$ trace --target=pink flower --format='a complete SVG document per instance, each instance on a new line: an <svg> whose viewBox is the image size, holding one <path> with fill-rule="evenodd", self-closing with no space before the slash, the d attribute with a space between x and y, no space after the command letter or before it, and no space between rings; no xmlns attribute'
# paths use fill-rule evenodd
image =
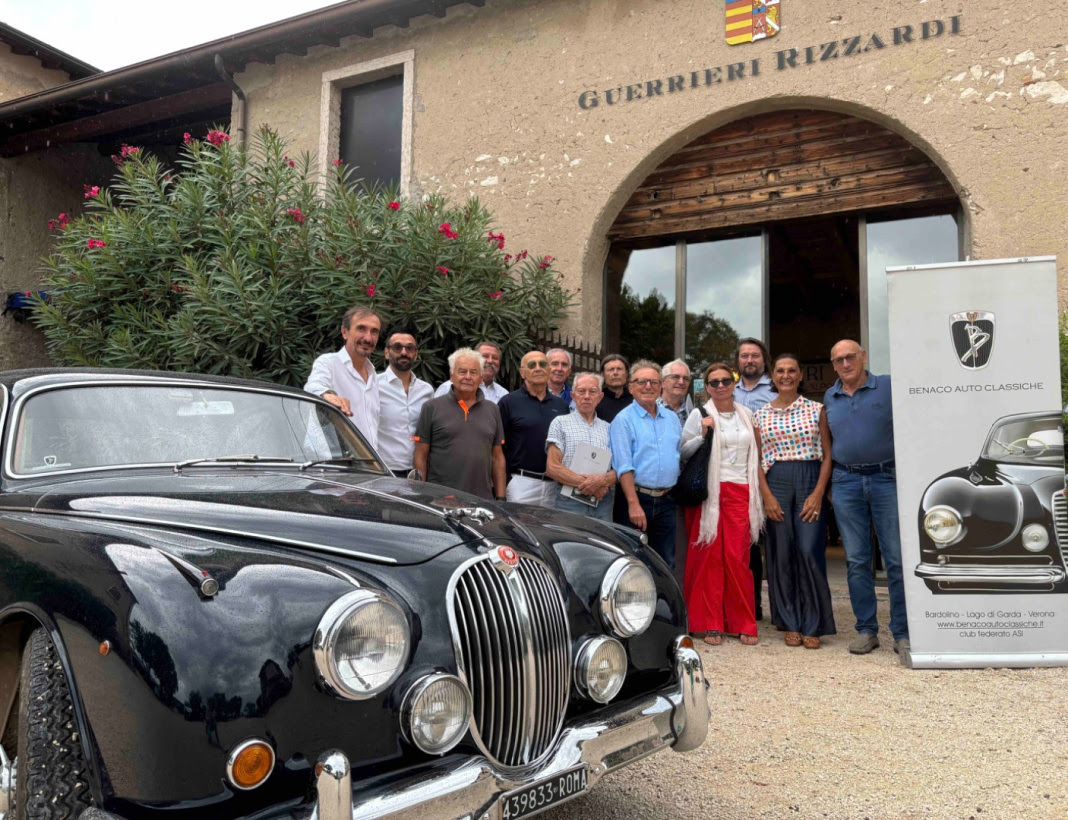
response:
<svg viewBox="0 0 1068 820"><path fill-rule="evenodd" d="M288 156L284 156L283 161L285 165L286 163L289 167L294 168L295 166L295 161L289 159Z"/></svg>
<svg viewBox="0 0 1068 820"><path fill-rule="evenodd" d="M67 226L69 219L69 215L66 213L61 213L54 219L50 219L48 222L48 226L49 230L63 229Z"/></svg>
<svg viewBox="0 0 1068 820"><path fill-rule="evenodd" d="M387 207L392 210L396 211L400 209L400 202L396 201L389 202Z"/></svg>
<svg viewBox="0 0 1068 820"><path fill-rule="evenodd" d="M439 227L438 232L449 239L458 239L458 233L452 229L450 222L444 222Z"/></svg>
<svg viewBox="0 0 1068 820"><path fill-rule="evenodd" d="M102 248L106 246L106 242L102 240L98 240L90 238L87 242L87 246L89 250L97 248Z"/></svg>
<svg viewBox="0 0 1068 820"><path fill-rule="evenodd" d="M99 186L92 186L84 185L84 199L94 198L98 196L100 191Z"/></svg>
<svg viewBox="0 0 1068 820"><path fill-rule="evenodd" d="M225 132L218 130L212 130L207 133L206 138L210 143L218 147L224 142L228 142L230 140L230 136Z"/></svg>
<svg viewBox="0 0 1068 820"><path fill-rule="evenodd" d="M447 275L450 273L450 269L444 266L439 266L436 268L439 273L443 275Z"/></svg>
<svg viewBox="0 0 1068 820"><path fill-rule="evenodd" d="M292 218L296 223L300 224L305 221L305 217L299 208L290 208L286 211Z"/></svg>
<svg viewBox="0 0 1068 820"><path fill-rule="evenodd" d="M495 292L489 292L488 294L491 299L497 300L501 299L503 295L502 291L499 290Z"/></svg>
<svg viewBox="0 0 1068 820"><path fill-rule="evenodd" d="M376 289L374 284L372 284L367 287L366 292L368 297L374 297L375 295Z"/></svg>
<svg viewBox="0 0 1068 820"><path fill-rule="evenodd" d="M120 154L122 158L125 158L138 155L141 152L139 148L123 144L120 150Z"/></svg>
<svg viewBox="0 0 1068 820"><path fill-rule="evenodd" d="M183 137L183 143L187 145L193 142L193 138L189 132L184 132Z"/></svg>
<svg viewBox="0 0 1068 820"><path fill-rule="evenodd" d="M550 255L546 255L540 263L539 261L539 268L546 269L550 267L555 258Z"/></svg>
<svg viewBox="0 0 1068 820"><path fill-rule="evenodd" d="M336 167L340 167L343 163L344 161L340 158L335 158L333 161L333 165Z"/></svg>
<svg viewBox="0 0 1068 820"><path fill-rule="evenodd" d="M497 243L498 250L504 250L505 246L505 237L503 233L495 233L490 230L487 240L490 243Z"/></svg>

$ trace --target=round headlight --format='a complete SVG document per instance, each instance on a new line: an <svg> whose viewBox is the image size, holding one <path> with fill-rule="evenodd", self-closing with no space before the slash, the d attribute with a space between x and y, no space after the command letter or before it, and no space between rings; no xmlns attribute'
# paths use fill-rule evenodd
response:
<svg viewBox="0 0 1068 820"><path fill-rule="evenodd" d="M1031 524L1023 528L1022 533L1023 546L1028 550L1032 552L1041 552L1049 545L1049 537L1047 529L1043 526L1039 524Z"/></svg>
<svg viewBox="0 0 1068 820"><path fill-rule="evenodd" d="M957 540L962 532L962 521L958 512L951 507L939 506L931 509L924 517L924 528L928 536L939 546L946 546Z"/></svg>
<svg viewBox="0 0 1068 820"><path fill-rule="evenodd" d="M366 699L381 692L396 680L407 660L409 649L409 629L404 615L398 604L379 593L362 589L344 595L330 606L317 627L313 642L313 651L318 671L324 684L337 695L354 700Z"/></svg>
<svg viewBox="0 0 1068 820"><path fill-rule="evenodd" d="M624 682L627 669L627 656L622 644L617 640L610 637L600 636L587 641L578 652L576 664L576 685L583 695L599 703L607 703L617 695Z"/></svg>
<svg viewBox="0 0 1068 820"><path fill-rule="evenodd" d="M652 574L644 565L630 558L619 558L609 568L602 582L600 592L600 604L603 621L620 637L626 638L640 634L648 628L653 619L657 597L657 591Z"/></svg>
<svg viewBox="0 0 1068 820"><path fill-rule="evenodd" d="M421 750L429 754L443 754L453 748L464 736L471 718L472 698L467 686L456 676L445 674L433 674L420 679L409 690L404 699L402 724L406 729L408 739Z"/></svg>

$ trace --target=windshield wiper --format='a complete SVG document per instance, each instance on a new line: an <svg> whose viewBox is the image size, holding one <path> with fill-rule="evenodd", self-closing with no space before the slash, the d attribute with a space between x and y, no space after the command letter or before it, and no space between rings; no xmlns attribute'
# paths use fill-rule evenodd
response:
<svg viewBox="0 0 1068 820"><path fill-rule="evenodd" d="M189 459L174 464L174 472L180 472L182 468L199 464L224 463L292 463L294 459L286 457L262 456L255 454L236 454L218 457L205 457Z"/></svg>
<svg viewBox="0 0 1068 820"><path fill-rule="evenodd" d="M341 456L310 460L301 464L299 468L302 471L314 466L323 465L369 464L368 463L378 464L377 459L368 457L350 456Z"/></svg>

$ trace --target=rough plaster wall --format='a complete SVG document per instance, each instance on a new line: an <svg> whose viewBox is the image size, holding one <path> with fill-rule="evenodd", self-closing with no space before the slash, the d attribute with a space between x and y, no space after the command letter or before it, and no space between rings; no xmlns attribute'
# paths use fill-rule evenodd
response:
<svg viewBox="0 0 1068 820"><path fill-rule="evenodd" d="M23 56L15 55L7 44L0 43L0 102L31 94L68 82L69 77L64 71L44 69L39 60L31 56Z"/></svg>
<svg viewBox="0 0 1068 820"><path fill-rule="evenodd" d="M568 327L595 339L599 336L605 235L621 205L658 163L696 136L741 116L779 108L818 105L873 119L909 137L929 153L959 189L967 214L970 253L975 259L1056 253L1060 257L1060 302L1068 301L1067 202L1064 193L1068 51L1051 22L1049 2L984 0L844 3L839 0L783 0L783 32L767 41L731 47L724 42L722 4L699 0L490 0L484 9L450 9L446 19L420 18L407 30L380 29L371 41L351 37L338 48L317 48L304 57L283 57L273 66L256 66L238 79L249 88L249 128L270 122L298 149L313 151L317 145L321 73L410 48L416 49L412 193L440 191L458 198L475 192L494 210L512 248L553 254L582 300ZM761 76L583 111L576 104L583 90L615 88L757 58ZM874 31L888 47L777 71L775 52L859 36L865 44ZM938 19L945 21L961 13L961 33L893 47L893 27Z"/></svg>

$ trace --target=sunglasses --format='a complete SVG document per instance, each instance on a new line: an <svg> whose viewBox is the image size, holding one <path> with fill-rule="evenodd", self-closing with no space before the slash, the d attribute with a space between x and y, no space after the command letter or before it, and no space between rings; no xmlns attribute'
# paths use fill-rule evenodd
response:
<svg viewBox="0 0 1068 820"><path fill-rule="evenodd" d="M705 382L707 386L713 388L724 387L732 385L735 381L731 378L724 378L722 379L711 379Z"/></svg>
<svg viewBox="0 0 1068 820"><path fill-rule="evenodd" d="M528 369L534 370L535 369L547 369L549 365L547 360L529 360L524 366Z"/></svg>
<svg viewBox="0 0 1068 820"><path fill-rule="evenodd" d="M413 353L417 350L417 346L413 344L394 343L387 346L391 352L398 353L404 352Z"/></svg>

